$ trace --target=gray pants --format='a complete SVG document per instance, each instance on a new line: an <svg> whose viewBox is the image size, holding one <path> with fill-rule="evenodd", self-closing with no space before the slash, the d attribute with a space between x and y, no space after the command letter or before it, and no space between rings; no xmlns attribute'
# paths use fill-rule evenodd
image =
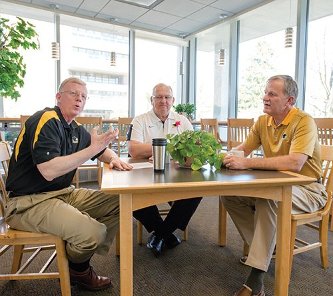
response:
<svg viewBox="0 0 333 296"><path fill-rule="evenodd" d="M277 206L277 202L268 199L264 199L247 197L237 197L222 197L223 203L230 216L244 240L250 247L246 264L252 267L265 271L268 269L276 243ZM313 183L308 185L292 187L292 214L312 212L316 211L324 207L327 199L327 195L324 186L318 183Z"/></svg>
<svg viewBox="0 0 333 296"><path fill-rule="evenodd" d="M89 260L95 252L104 255L108 253L111 244L119 228L119 195L110 195L99 191L82 188L76 189L72 186L61 190L11 198L5 207L6 216L6 220L9 225L15 229L36 232L48 233L59 236L66 241L66 249L69 260L74 263L81 263Z"/></svg>

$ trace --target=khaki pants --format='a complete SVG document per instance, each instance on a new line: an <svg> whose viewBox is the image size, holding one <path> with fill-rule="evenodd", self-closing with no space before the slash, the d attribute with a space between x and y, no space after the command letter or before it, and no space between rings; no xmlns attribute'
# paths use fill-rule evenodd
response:
<svg viewBox="0 0 333 296"><path fill-rule="evenodd" d="M7 223L14 229L36 232L48 233L59 236L66 241L66 249L69 260L74 263L80 263L89 260L95 252L104 255L108 253L111 244L119 228L119 195L110 195L99 191L82 188L77 190L72 186L61 190L11 198L9 202L5 205L6 219Z"/></svg>
<svg viewBox="0 0 333 296"><path fill-rule="evenodd" d="M276 243L277 206L277 202L267 199L244 197L223 197L222 199L225 207L234 223L239 231L243 239L250 247L246 264L252 267L265 271L268 269ZM308 185L292 187L292 213L304 213L316 211L324 207L327 199L327 194L323 185L318 183L313 183Z"/></svg>

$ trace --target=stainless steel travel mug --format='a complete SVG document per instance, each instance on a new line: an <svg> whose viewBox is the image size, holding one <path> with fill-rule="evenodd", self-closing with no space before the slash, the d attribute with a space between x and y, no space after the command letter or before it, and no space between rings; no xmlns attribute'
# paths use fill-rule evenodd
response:
<svg viewBox="0 0 333 296"><path fill-rule="evenodd" d="M166 148L167 140L164 138L154 138L153 140L152 138L153 155L153 159L154 171L161 172L165 170L166 154Z"/></svg>

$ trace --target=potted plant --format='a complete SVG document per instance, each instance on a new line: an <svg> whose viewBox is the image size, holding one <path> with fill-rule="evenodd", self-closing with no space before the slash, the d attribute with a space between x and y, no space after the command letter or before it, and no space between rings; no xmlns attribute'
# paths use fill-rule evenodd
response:
<svg viewBox="0 0 333 296"><path fill-rule="evenodd" d="M17 17L17 22L13 24L9 24L9 19L4 18L0 18L0 97L8 97L15 100L20 96L18 89L24 86L24 79L26 72L26 65L23 60L22 50L33 49L39 49L38 35L33 25L19 17Z"/></svg>
<svg viewBox="0 0 333 296"><path fill-rule="evenodd" d="M199 130L197 131L185 131L179 134L172 135L170 134L167 135L167 150L170 154L174 161L178 161L181 166L185 166L190 164L191 170L199 170L204 164L209 164L217 169L221 168L223 161L224 154L218 152L222 147L211 133L205 131Z"/></svg>
<svg viewBox="0 0 333 296"><path fill-rule="evenodd" d="M185 116L190 120L193 120L193 117L195 110L196 112L196 108L194 104L186 103L182 103L174 106L175 112L176 112Z"/></svg>

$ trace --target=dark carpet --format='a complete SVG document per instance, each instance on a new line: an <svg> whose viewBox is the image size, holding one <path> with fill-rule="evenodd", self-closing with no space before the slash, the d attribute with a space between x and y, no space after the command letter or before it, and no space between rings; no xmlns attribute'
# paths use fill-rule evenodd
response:
<svg viewBox="0 0 333 296"><path fill-rule="evenodd" d="M144 246L139 246L134 239L134 296L168 296L172 295L191 296L216 296L231 295L240 288L248 273L250 268L239 263L239 259L242 254L242 242L238 233L230 219L228 225L228 245L222 248L217 245L218 200L215 196L203 199L189 225L189 240L180 244L177 248L167 251L158 259ZM333 295L333 267L326 270L321 269L319 249L294 256L292 275L289 292L291 296ZM33 281L24 281L0 282L0 296L57 295L61 295L58 280L35 280ZM96 255L92 258L92 263L98 273L112 277L114 287L104 291L92 292L81 290L77 287L72 287L72 296L84 295L119 295L119 259L115 255L113 246L108 257L104 257ZM275 263L273 259L265 279L266 295L273 295ZM11 253L0 258L0 272L9 271ZM330 265L333 265L333 232L329 232L329 249ZM317 233L309 230L299 232L308 239L317 237ZM144 231L144 241L146 241L148 234ZM136 235L136 228L134 222L134 235ZM50 269L54 268L54 262ZM181 238L182 233L178 233Z"/></svg>

